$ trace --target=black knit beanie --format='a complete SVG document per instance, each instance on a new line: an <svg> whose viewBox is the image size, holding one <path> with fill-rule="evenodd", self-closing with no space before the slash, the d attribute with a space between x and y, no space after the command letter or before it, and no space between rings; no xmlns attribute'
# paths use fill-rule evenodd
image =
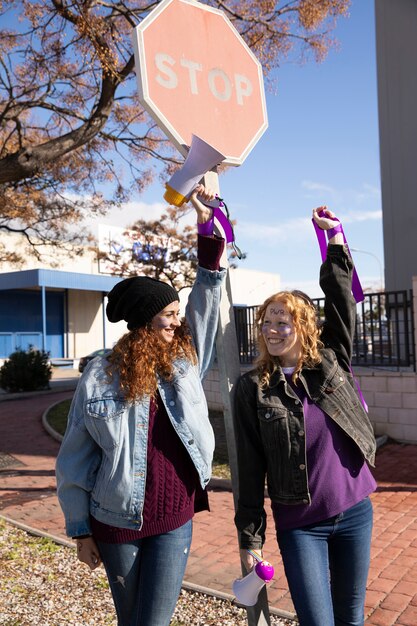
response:
<svg viewBox="0 0 417 626"><path fill-rule="evenodd" d="M179 296L176 290L168 284L152 278L143 276L139 276L126 279L116 284L108 294L108 301L106 309L107 318L111 322L126 321L128 329L131 330L145 326L157 314L174 301L179 301Z"/></svg>

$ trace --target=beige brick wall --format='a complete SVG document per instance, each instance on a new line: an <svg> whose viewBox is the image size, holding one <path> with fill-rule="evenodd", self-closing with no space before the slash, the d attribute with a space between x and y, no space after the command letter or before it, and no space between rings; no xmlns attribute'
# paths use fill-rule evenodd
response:
<svg viewBox="0 0 417 626"><path fill-rule="evenodd" d="M214 365L209 372L204 381L203 385L208 405L210 409L223 411L223 402L221 397L219 381L219 373L217 365Z"/></svg>
<svg viewBox="0 0 417 626"><path fill-rule="evenodd" d="M381 371L359 368L354 371L368 405L370 418L378 435L386 435L398 441L410 443L417 443L417 375L413 372L401 372Z"/></svg>

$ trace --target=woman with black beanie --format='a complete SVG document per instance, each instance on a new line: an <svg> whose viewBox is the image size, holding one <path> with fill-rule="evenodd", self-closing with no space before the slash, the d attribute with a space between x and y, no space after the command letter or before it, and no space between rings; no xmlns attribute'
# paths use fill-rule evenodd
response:
<svg viewBox="0 0 417 626"><path fill-rule="evenodd" d="M67 430L58 456L56 468L59 500L65 516L67 534L76 540L78 558L93 570L102 562L106 570L120 626L169 626L179 594L190 548L194 511L208 509L207 487L211 474L214 438L201 381L210 367L217 328L221 286L226 271L218 266L225 241L209 232L213 211L197 200L197 193L206 201L213 200L214 194L199 185L191 197L199 227L197 276L189 297L184 322L179 319L179 296L172 286L152 278L141 276L126 279L117 284L108 295L107 316L110 322L127 321L128 332L119 339L109 356L93 359L88 365L78 385L70 410Z"/></svg>

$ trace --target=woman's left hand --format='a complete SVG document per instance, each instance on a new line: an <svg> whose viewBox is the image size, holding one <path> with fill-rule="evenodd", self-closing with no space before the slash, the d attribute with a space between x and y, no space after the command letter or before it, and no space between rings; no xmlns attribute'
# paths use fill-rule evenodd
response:
<svg viewBox="0 0 417 626"><path fill-rule="evenodd" d="M203 200L208 202L216 198L216 192L205 188L204 185L200 184L194 189L192 196L191 194L190 200L194 207L197 213L197 223L203 224L207 222L211 219L213 211L210 207L205 206L197 197L197 194Z"/></svg>
<svg viewBox="0 0 417 626"><path fill-rule="evenodd" d="M257 561L251 553L249 553L247 549L240 549L240 554L241 560L247 572L250 572L253 568L256 565ZM262 552L261 548L258 550L252 550L260 557L258 558L263 559Z"/></svg>
<svg viewBox="0 0 417 626"><path fill-rule="evenodd" d="M100 565L101 561L99 551L95 541L92 536L91 537L79 538L76 539L77 552L77 556L80 561L83 562L89 566L91 570L95 569Z"/></svg>
<svg viewBox="0 0 417 626"><path fill-rule="evenodd" d="M313 209L313 218L316 223L320 229L324 230L328 230L334 228L340 222L334 219L336 215L325 206L320 206L320 207ZM324 212L326 216L319 216L318 213L320 212Z"/></svg>

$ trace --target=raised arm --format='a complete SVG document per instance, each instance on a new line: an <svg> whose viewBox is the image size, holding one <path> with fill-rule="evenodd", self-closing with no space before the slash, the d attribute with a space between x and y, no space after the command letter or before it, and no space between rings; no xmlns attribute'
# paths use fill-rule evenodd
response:
<svg viewBox="0 0 417 626"><path fill-rule="evenodd" d="M323 206L313 210L313 218L319 228L327 232L328 238L327 256L321 267L320 274L320 285L325 295L325 321L321 338L326 347L332 348L335 352L339 362L346 371L350 371L353 337L355 328L356 308L355 300L352 294L352 282L353 262L345 245L339 222L331 211Z"/></svg>
<svg viewBox="0 0 417 626"><path fill-rule="evenodd" d="M189 297L186 309L186 318L192 334L199 361L200 378L204 378L212 362L213 350L217 331L222 284L226 275L226 270L219 267L220 260L225 244L224 240L212 234L213 230L212 217L212 209L206 206L197 198L197 193L202 200L210 201L215 197L215 193L199 185L191 197L191 201L196 211L199 234L198 239L198 258L199 264L195 281Z"/></svg>

